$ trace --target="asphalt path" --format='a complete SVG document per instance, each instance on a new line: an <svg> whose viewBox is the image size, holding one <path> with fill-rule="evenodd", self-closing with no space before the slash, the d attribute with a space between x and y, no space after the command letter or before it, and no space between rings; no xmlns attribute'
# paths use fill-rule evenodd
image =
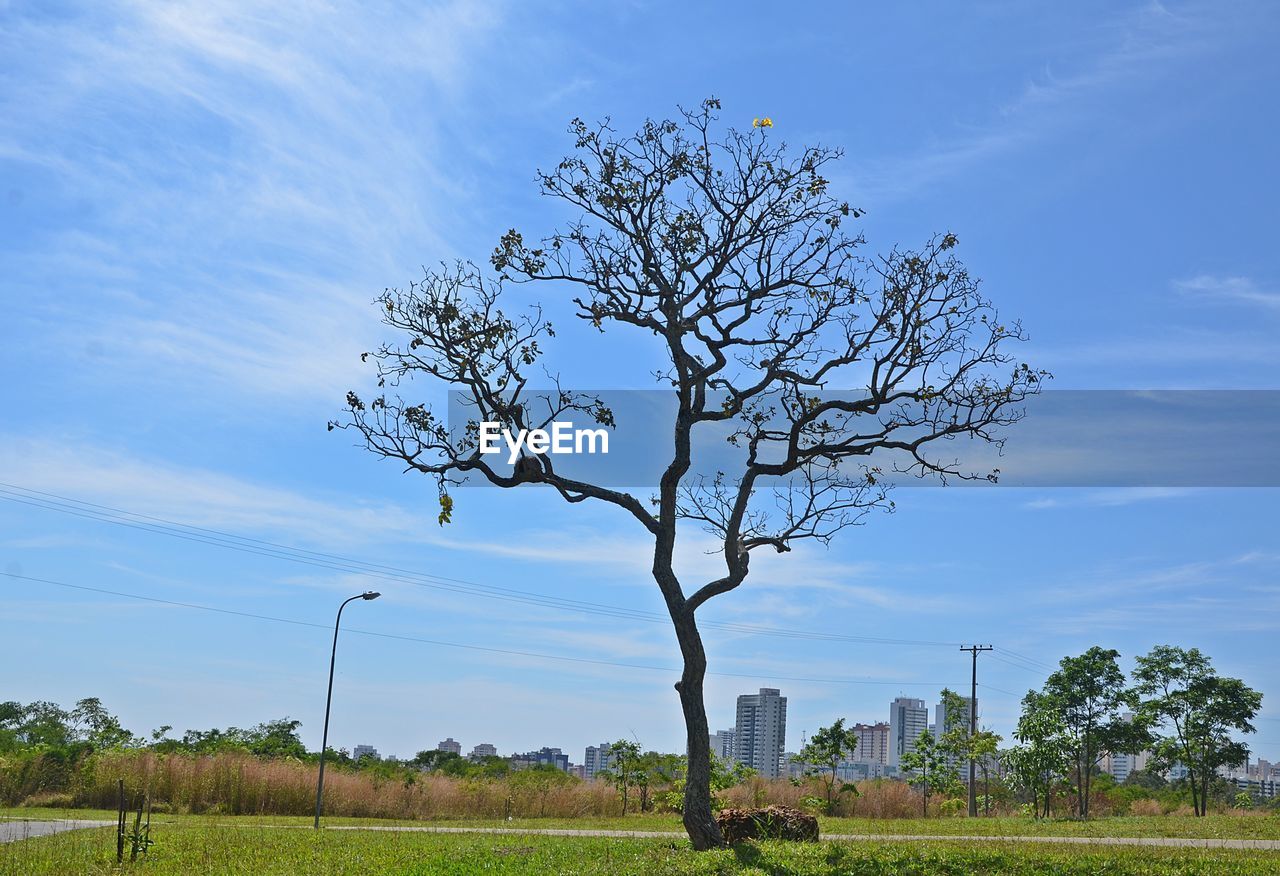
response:
<svg viewBox="0 0 1280 876"><path fill-rule="evenodd" d="M65 819L57 820L36 820L14 819L12 820L0 820L0 843L17 841L30 838L50 835L72 830L111 826L114 822L94 820Z"/></svg>
<svg viewBox="0 0 1280 876"><path fill-rule="evenodd" d="M1273 850L1280 851L1280 840L1158 837L1111 837L998 835L858 834L835 834L822 835L826 841L873 842L988 842L1072 844L1084 845ZM534 829L530 828L362 825L337 825L324 828L329 830L433 833L467 833L480 834L682 839L685 833L670 831L633 831L598 829ZM0 820L0 842L9 842L73 830L112 826L112 821L64 819L47 821L29 820ZM247 827L272 827L268 825L243 825Z"/></svg>

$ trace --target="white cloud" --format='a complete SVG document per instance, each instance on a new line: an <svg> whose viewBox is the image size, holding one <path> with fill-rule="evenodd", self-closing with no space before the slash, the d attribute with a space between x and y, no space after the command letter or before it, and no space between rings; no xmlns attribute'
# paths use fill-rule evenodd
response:
<svg viewBox="0 0 1280 876"><path fill-rule="evenodd" d="M473 54L497 22L488 4L456 2L390 15L359 4L286 3L266 15L241 2L126 4L96 8L100 26L48 16L14 19L5 48L23 75L0 104L0 154L47 173L56 188L40 196L75 198L80 211L12 265L11 283L41 285L43 303L29 305L40 329L26 334L37 347L93 344L104 353L90 380L106 369L119 383L191 387L283 401L338 398L353 381L359 356L379 335L370 299L391 279L408 279L423 247L445 257L464 181L453 170L434 118L444 115L466 84ZM50 264L57 264L63 287L42 282Z"/></svg>
<svg viewBox="0 0 1280 876"><path fill-rule="evenodd" d="M1241 276L1217 276L1202 274L1186 279L1174 281L1174 288L1182 294L1198 298L1231 301L1255 305L1270 309L1280 309L1280 292L1273 291L1260 287L1252 278Z"/></svg>
<svg viewBox="0 0 1280 876"><path fill-rule="evenodd" d="M1108 488L1084 492L1072 491L1066 495L1040 497L1023 503L1023 507L1033 510L1042 510L1056 508L1087 507L1121 507L1142 502L1181 498L1191 494L1192 490L1181 488L1147 487L1132 487L1130 488Z"/></svg>

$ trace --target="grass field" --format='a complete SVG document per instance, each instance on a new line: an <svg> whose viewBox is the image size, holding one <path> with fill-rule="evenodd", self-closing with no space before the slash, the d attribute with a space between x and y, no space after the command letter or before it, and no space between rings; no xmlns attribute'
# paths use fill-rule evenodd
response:
<svg viewBox="0 0 1280 876"><path fill-rule="evenodd" d="M1201 818L1185 816L1141 816L1100 818L1088 821L1057 819L1040 821L1019 817L989 818L874 819L820 818L822 834L1035 836L1161 837L1280 840L1280 813L1249 815L1212 815ZM576 818L516 819L512 821L457 819L436 822L326 817L325 825L407 825L438 824L451 826L551 828L644 831L683 831L678 815L630 815L624 818ZM199 816L166 814L153 816L156 824L312 825L312 818L288 816ZM115 819L114 811L78 809L0 808L0 816L33 819Z"/></svg>
<svg viewBox="0 0 1280 876"><path fill-rule="evenodd" d="M1280 873L1280 852L1062 846L1031 844L904 843L891 841L810 844L750 843L728 850L697 854L683 841L531 836L456 835L372 832L319 832L277 826L214 824L185 821L155 827L156 844L146 861L123 869L153 876L319 874L478 874L783 874L801 876L824 874L972 874L1235 874ZM73 832L0 846L0 873L4 876L41 876L45 874L103 874L116 872L111 828Z"/></svg>
<svg viewBox="0 0 1280 876"><path fill-rule="evenodd" d="M154 846L146 861L123 870L160 876L196 874L668 874L931 874L1229 874L1280 873L1280 851L1069 846L1037 843L898 842L893 834L998 834L1002 835L1263 838L1280 838L1280 817L1145 817L1035 823L1026 819L826 820L824 833L879 833L885 840L810 844L758 843L705 854L695 854L684 840L334 831L312 832L307 818L164 816L153 819ZM0 876L115 873L113 828L103 828L0 844ZM502 825L535 828L564 827L636 830L677 830L679 823L667 815L620 819L526 820ZM17 810L0 810L0 815L33 818L113 819L113 813L90 810ZM389 825L394 822L332 818L327 824ZM449 821L448 826L463 826L469 822Z"/></svg>

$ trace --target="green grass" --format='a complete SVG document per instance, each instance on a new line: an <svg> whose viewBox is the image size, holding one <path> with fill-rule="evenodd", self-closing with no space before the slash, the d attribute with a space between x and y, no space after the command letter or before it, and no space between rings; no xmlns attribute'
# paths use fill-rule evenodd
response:
<svg viewBox="0 0 1280 876"><path fill-rule="evenodd" d="M874 819L821 818L822 834L1036 836L1164 837L1280 840L1280 812L1247 816L1211 815L1200 819L1188 816L1143 816L1098 818L1088 821L1057 819L1039 822L1021 817L986 818ZM419 821L325 817L325 825L427 825L545 829L592 829L684 832L678 816L652 814L607 818L594 817L499 820L454 819L437 821ZM152 817L155 823L308 826L313 822L310 816L202 816L157 814ZM33 819L97 819L114 821L114 811L79 809L0 808L0 817L17 817Z"/></svg>
<svg viewBox="0 0 1280 876"><path fill-rule="evenodd" d="M114 837L111 828L80 831L0 845L0 876L133 872L155 876L251 874L255 876L373 874L460 876L474 874L679 874L685 876L740 873L797 876L884 874L955 876L962 874L1144 874L1280 874L1280 852L1068 846L1032 843L905 843L892 841L804 844L762 843L698 854L684 841L554 837L292 830L250 825L243 819L224 819L222 825L206 820L185 818L153 828L156 844L145 862L115 870ZM230 824L241 824L246 829L228 829Z"/></svg>

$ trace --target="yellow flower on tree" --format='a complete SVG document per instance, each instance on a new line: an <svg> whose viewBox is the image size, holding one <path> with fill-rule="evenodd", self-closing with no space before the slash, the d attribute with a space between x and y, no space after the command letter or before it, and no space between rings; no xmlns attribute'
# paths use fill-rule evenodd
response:
<svg viewBox="0 0 1280 876"><path fill-rule="evenodd" d="M773 127L773 123L771 117L767 117L763 118L757 118L753 119L753 128L769 128Z"/></svg>

